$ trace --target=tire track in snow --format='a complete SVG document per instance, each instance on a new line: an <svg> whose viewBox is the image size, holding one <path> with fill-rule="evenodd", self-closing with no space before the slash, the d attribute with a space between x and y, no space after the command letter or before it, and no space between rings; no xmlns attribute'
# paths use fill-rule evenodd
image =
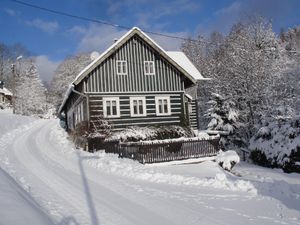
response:
<svg viewBox="0 0 300 225"><path fill-rule="evenodd" d="M39 122L41 123L36 124L29 130L14 139L12 145L12 150L10 153L9 158L15 160L14 165L18 165L17 172L19 172L25 180L29 183L32 193L36 198L41 199L45 206L48 207L49 211L61 218L75 215L80 224L88 224L89 218L82 214L77 213L80 209L75 205L79 205L78 198L75 198L69 193L64 185L64 182L57 176L50 171L48 171L42 163L37 160L34 155L34 151L37 151L36 147L33 142L31 138L36 138L37 132L38 134L40 128L44 123L44 121ZM64 209L64 206L68 206L69 212Z"/></svg>
<svg viewBox="0 0 300 225"><path fill-rule="evenodd" d="M82 191L82 184L81 177L77 175L79 169L69 168L64 168L60 165L55 165L55 162L41 153L51 151L51 143L44 141L49 133L49 123L40 123L24 134L15 139L13 145L14 155L11 156L19 161L28 172L34 174L36 180L42 181L51 191L55 193L52 197L62 199L72 207L69 214L75 214L76 218L80 218L80 224L89 224L88 211L86 207L85 197ZM112 224L149 224L149 220L156 218L164 224L175 224L174 221L171 221L142 206L130 201L119 194L112 191L96 183L89 181L94 190L98 189L100 194L103 193L108 196L93 195L97 206L97 208L102 208L101 212L106 211L105 221ZM107 218L113 215L117 219ZM57 204L62 204L59 200ZM104 214L99 213L101 217Z"/></svg>

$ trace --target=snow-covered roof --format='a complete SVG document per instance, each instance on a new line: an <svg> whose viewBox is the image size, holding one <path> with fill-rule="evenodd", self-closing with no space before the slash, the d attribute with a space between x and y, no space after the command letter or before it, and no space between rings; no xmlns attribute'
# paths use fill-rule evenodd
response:
<svg viewBox="0 0 300 225"><path fill-rule="evenodd" d="M188 58L183 52L177 51L167 51L166 53L180 66L186 70L195 80L201 80L205 79L203 77L199 71Z"/></svg>
<svg viewBox="0 0 300 225"><path fill-rule="evenodd" d="M193 100L193 97L191 95L187 94L184 95L188 98L188 99Z"/></svg>
<svg viewBox="0 0 300 225"><path fill-rule="evenodd" d="M168 52L164 50L164 49L138 27L134 27L126 33L98 57L93 61L84 69L79 73L72 83L72 84L77 85L94 69L107 58L119 47L134 35L137 34L152 47L156 50L171 63L188 78L191 82L195 84L199 80L205 80L201 74L187 57L181 52ZM59 112L63 107L68 97L71 92L71 85L67 92L64 100L60 108Z"/></svg>
<svg viewBox="0 0 300 225"><path fill-rule="evenodd" d="M12 92L10 92L7 88L3 87L4 88L0 88L0 93L1 93L8 96L12 96L13 95Z"/></svg>
<svg viewBox="0 0 300 225"><path fill-rule="evenodd" d="M68 89L66 93L65 94L62 104L61 104L59 109L58 112L60 114L68 98L71 93L73 88L74 88L74 84L72 84L74 83L70 84Z"/></svg>

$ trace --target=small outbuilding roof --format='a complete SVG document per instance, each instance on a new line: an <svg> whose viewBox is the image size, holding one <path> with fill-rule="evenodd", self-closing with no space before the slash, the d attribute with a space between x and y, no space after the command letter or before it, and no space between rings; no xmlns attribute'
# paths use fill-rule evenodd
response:
<svg viewBox="0 0 300 225"><path fill-rule="evenodd" d="M169 51L165 52L169 55L169 57L173 59L177 64L183 68L196 80L202 80L204 79L200 72L199 71L194 65L183 52L179 51Z"/></svg>

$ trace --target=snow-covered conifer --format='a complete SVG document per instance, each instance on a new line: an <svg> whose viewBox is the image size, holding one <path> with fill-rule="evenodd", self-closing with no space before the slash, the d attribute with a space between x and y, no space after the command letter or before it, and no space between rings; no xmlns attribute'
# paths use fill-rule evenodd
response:
<svg viewBox="0 0 300 225"><path fill-rule="evenodd" d="M28 115L43 115L45 112L47 107L46 102L46 90L44 86L39 78L39 76L37 68L31 59L25 66L25 74L20 74L17 80L16 87L16 96L15 105L17 114Z"/></svg>

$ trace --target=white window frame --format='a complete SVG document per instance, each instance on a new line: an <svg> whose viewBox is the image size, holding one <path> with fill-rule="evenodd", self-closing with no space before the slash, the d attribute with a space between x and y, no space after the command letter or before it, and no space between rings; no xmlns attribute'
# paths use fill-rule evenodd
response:
<svg viewBox="0 0 300 225"><path fill-rule="evenodd" d="M143 96L136 96L134 97L130 97L130 113L131 117L143 117L147 115L146 110L146 98ZM134 114L134 101L139 101L142 100L143 111L142 115L139 111L139 106L137 106L138 108L138 113L136 114Z"/></svg>
<svg viewBox="0 0 300 225"><path fill-rule="evenodd" d="M144 61L144 74L147 75L155 75L155 65L154 61ZM152 74L150 71L150 67L149 67L152 63L153 70ZM149 72L146 71L146 64L148 66L149 70Z"/></svg>
<svg viewBox="0 0 300 225"><path fill-rule="evenodd" d="M127 61L125 60L116 60L116 71L117 75L127 75L128 70ZM124 65L122 64L125 64L126 71L123 71ZM120 67L121 71L118 70L119 66L120 63L121 65Z"/></svg>
<svg viewBox="0 0 300 225"><path fill-rule="evenodd" d="M116 118L120 117L120 104L119 97L103 97L103 114L104 118ZM116 101L116 110L117 114L115 115L107 115L107 102L110 102L108 101L113 102L111 101Z"/></svg>
<svg viewBox="0 0 300 225"><path fill-rule="evenodd" d="M156 96L155 98L156 114L158 116L164 116L171 115L171 111L170 96ZM159 100L167 100L167 108L168 112L163 112L159 112ZM164 111L164 107L163 106L163 111Z"/></svg>

